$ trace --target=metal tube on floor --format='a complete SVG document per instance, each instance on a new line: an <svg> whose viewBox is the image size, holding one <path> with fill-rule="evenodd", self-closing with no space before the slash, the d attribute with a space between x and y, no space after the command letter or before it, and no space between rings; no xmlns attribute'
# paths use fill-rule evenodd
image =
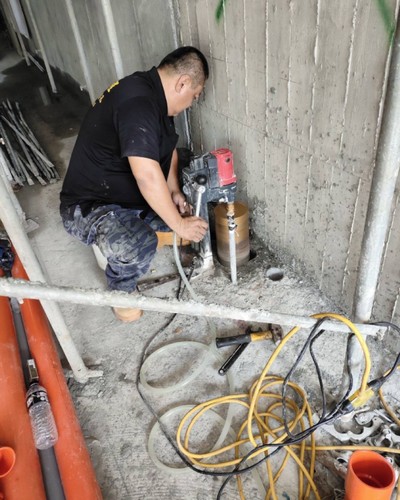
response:
<svg viewBox="0 0 400 500"><path fill-rule="evenodd" d="M29 240L22 226L21 222L15 209L15 204L19 202L11 198L16 196L7 190L6 185L1 175L0 178L0 218L11 241L30 279L46 283L46 280L37 258L31 247ZM80 382L86 382L91 375L85 365L74 343L66 325L58 304L50 301L43 301L42 305L53 328L62 349L70 365L76 379Z"/></svg>
<svg viewBox="0 0 400 500"><path fill-rule="evenodd" d="M184 315L234 319L249 322L269 323L290 326L297 326L305 328L310 328L315 325L316 320L312 318L287 314L275 313L263 310L247 308L241 309L237 307L218 304L206 304L195 301L180 301L176 299L168 299L152 298L123 292L52 286L44 283L36 283L28 281L0 278L0 295L21 298L29 298L43 300L53 300L59 302L66 302L94 306L107 306L127 308L138 308L149 311L184 314ZM381 328L373 325L359 324L355 326L365 335L376 335ZM344 332L351 331L342 323L330 321L324 326L325 330Z"/></svg>

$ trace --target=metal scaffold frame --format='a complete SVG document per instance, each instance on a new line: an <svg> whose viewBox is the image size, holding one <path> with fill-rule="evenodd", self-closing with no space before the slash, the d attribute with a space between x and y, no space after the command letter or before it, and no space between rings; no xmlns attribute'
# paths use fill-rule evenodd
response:
<svg viewBox="0 0 400 500"><path fill-rule="evenodd" d="M28 275L31 280L46 283L44 275L39 262L31 246L30 242L23 226L23 214L18 201L7 181L2 162L0 160L0 218L9 237ZM86 367L74 343L61 312L57 303L49 300L42 300L41 303L51 325L63 351L70 365L72 371L77 381L84 383L91 377L100 376L102 372L96 371L89 371ZM18 298L22 296L12 295Z"/></svg>

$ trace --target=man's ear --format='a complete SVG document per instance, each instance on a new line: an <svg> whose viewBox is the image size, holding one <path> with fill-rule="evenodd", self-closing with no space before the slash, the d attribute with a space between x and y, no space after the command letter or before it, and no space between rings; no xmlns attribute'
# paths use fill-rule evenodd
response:
<svg viewBox="0 0 400 500"><path fill-rule="evenodd" d="M191 87L192 81L191 77L186 74L182 74L184 75L180 75L176 82L175 89L177 93L180 93L186 89L186 88Z"/></svg>

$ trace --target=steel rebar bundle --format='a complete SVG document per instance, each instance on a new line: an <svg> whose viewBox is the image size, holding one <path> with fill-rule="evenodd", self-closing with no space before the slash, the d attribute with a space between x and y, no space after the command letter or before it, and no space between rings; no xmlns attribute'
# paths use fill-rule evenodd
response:
<svg viewBox="0 0 400 500"><path fill-rule="evenodd" d="M48 158L23 116L18 102L12 102L7 99L0 104L0 147L3 151L4 169L10 183L15 186L32 185L36 179L42 185L55 182L60 178L58 173L54 165Z"/></svg>

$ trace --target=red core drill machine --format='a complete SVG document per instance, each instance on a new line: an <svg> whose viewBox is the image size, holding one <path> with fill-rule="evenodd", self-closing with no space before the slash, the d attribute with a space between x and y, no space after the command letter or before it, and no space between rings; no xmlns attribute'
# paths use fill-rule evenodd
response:
<svg viewBox="0 0 400 500"><path fill-rule="evenodd" d="M234 201L237 187L232 152L228 149L222 148L205 154L191 157L189 166L182 169L183 191L195 211L195 215L200 216L209 223L208 202L223 202L228 204L228 211L227 215L228 221L231 276L232 282L236 284L236 254L234 208ZM204 238L195 248L199 254L202 270L206 270L213 267L213 260L210 231L208 230Z"/></svg>

